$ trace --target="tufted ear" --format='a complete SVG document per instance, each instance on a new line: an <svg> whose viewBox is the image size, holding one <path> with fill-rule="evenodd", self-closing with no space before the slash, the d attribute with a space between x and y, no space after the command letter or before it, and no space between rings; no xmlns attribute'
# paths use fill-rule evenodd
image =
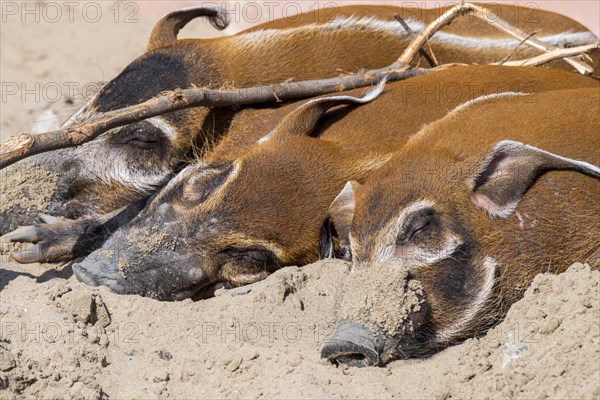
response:
<svg viewBox="0 0 600 400"><path fill-rule="evenodd" d="M504 218L511 214L517 206L519 201L540 175L549 170L573 170L600 179L600 168L589 163L560 156L523 143L505 140L500 142L487 154L471 184L472 190L472 202L478 207L486 211L490 216Z"/></svg>
<svg viewBox="0 0 600 400"><path fill-rule="evenodd" d="M182 28L192 20L201 17L207 17L209 21L216 29L221 30L225 29L229 24L229 19L226 12L217 6L196 6L184 8L168 13L159 20L154 27L149 40L147 47L148 52L158 48L173 44L177 39L177 35Z"/></svg>
<svg viewBox="0 0 600 400"><path fill-rule="evenodd" d="M294 136L310 135L323 114L333 107L341 105L354 104L365 104L377 98L383 91L386 82L385 78L376 86L360 98L343 95L320 98L306 102L297 108L289 114L280 122L278 126L260 141L261 142L275 138Z"/></svg>
<svg viewBox="0 0 600 400"><path fill-rule="evenodd" d="M320 258L338 258L350 261L352 258L349 236L355 209L355 192L361 185L355 181L348 181L340 194L335 198L330 207L327 218L324 222L321 228L319 247L319 252Z"/></svg>

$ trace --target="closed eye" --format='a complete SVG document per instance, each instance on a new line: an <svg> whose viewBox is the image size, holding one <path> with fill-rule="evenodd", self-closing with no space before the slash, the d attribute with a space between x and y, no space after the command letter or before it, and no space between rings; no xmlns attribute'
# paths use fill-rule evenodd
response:
<svg viewBox="0 0 600 400"><path fill-rule="evenodd" d="M111 137L110 141L116 145L127 145L143 149L147 149L155 147L165 139L164 133L160 130L153 126L144 122L140 122L125 127L115 132Z"/></svg>
<svg viewBox="0 0 600 400"><path fill-rule="evenodd" d="M397 240L397 245L402 245L414 241L429 231L435 220L434 214L432 210L426 210L418 213L408 220L408 222L403 226L402 231Z"/></svg>
<svg viewBox="0 0 600 400"><path fill-rule="evenodd" d="M431 221L429 220L422 225L414 229L408 238L409 243L411 241L416 237L415 236L427 229L427 228L431 223Z"/></svg>
<svg viewBox="0 0 600 400"><path fill-rule="evenodd" d="M126 142L127 145L131 145L142 149L146 149L154 147L158 142L158 140L154 140L137 138L132 138Z"/></svg>
<svg viewBox="0 0 600 400"><path fill-rule="evenodd" d="M249 248L245 249L231 249L227 250L227 254L232 257L241 260L254 264L267 265L279 265L278 261L275 255L270 251L265 249L259 248Z"/></svg>
<svg viewBox="0 0 600 400"><path fill-rule="evenodd" d="M248 250L243 253L243 256L257 262L266 262L270 257L270 256L266 251L258 250Z"/></svg>

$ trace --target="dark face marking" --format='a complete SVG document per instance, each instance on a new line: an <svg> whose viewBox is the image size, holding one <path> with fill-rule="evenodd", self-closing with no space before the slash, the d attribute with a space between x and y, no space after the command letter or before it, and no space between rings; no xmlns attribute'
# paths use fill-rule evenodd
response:
<svg viewBox="0 0 600 400"><path fill-rule="evenodd" d="M190 82L186 67L181 54L175 51L177 47L170 47L145 54L131 63L115 78L103 87L95 103L98 112L104 112L137 104L150 99L162 91L188 87Z"/></svg>
<svg viewBox="0 0 600 400"><path fill-rule="evenodd" d="M453 188L455 195L448 195L449 189L434 184L425 177L418 180L402 178L397 181L388 179L375 188L364 184L357 194L357 201L352 224L352 245L357 254L353 254L356 269L366 263L383 261L384 258L401 262L408 270L408 279L414 279L422 284L424 297L423 311L409 317L418 327L412 334L384 338L376 329L371 332L383 344L378 351L382 363L395 359L425 356L461 338L465 333L474 332L489 326L487 317L482 317L481 311L488 307L486 301L492 290L494 279L495 261L481 253L481 246L473 229L475 223L472 219L468 187L463 182L461 188ZM456 206L455 201L463 201L466 207ZM394 173L387 176L394 179Z"/></svg>

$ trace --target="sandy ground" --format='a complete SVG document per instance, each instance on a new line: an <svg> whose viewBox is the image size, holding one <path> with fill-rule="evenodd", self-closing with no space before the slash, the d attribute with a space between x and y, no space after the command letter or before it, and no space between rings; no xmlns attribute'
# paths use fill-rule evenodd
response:
<svg viewBox="0 0 600 400"><path fill-rule="evenodd" d="M505 321L482 338L469 340L425 360L396 361L384 368L353 369L333 366L319 360L319 348L334 326L348 273L347 263L327 261L301 268L284 268L264 281L251 286L218 292L215 298L198 302L163 303L141 297L113 295L104 289L91 289L75 281L69 266L39 265L20 266L9 260L7 244L0 245L0 398L414 398L523 398L600 399L600 273L578 264L562 275L539 275L523 299L512 307ZM1 36L2 107L0 141L30 127L58 97L88 97L97 86L95 82L108 80L137 55L142 54L154 15L140 12L135 23L126 23L122 4L120 17L114 21L113 1L102 3L103 17L93 24L76 14L73 23L66 17L57 22L22 23L17 17L3 21ZM186 34L207 37L215 33L198 24Z"/></svg>
<svg viewBox="0 0 600 400"><path fill-rule="evenodd" d="M36 277L2 270L1 282L0 389L2 398L244 398L523 398L597 399L600 394L599 272L577 263L561 275L539 275L523 299L512 307L505 321L482 338L469 340L425 360L396 361L383 368L355 368L335 367L319 359L320 346L334 327L342 289L348 276L348 264L337 261L326 261L301 268L284 268L256 285L217 292L217 297L195 303L191 301L164 303L141 297L115 295L102 288L92 290L69 276L68 268Z"/></svg>

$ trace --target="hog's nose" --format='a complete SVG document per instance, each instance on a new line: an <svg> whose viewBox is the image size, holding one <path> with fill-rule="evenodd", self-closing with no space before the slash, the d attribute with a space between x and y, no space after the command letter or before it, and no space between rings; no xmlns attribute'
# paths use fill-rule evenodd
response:
<svg viewBox="0 0 600 400"><path fill-rule="evenodd" d="M83 283L90 286L108 286L111 290L116 291L120 287L119 282L121 279L116 267L108 257L104 257L96 252L89 255L83 260L72 265L73 272L78 280Z"/></svg>
<svg viewBox="0 0 600 400"><path fill-rule="evenodd" d="M382 346L381 342L371 331L361 324L354 322L344 322L337 326L332 336L324 344L321 351L321 358L326 359L335 364L344 364L357 367L377 366L380 365L380 353Z"/></svg>

